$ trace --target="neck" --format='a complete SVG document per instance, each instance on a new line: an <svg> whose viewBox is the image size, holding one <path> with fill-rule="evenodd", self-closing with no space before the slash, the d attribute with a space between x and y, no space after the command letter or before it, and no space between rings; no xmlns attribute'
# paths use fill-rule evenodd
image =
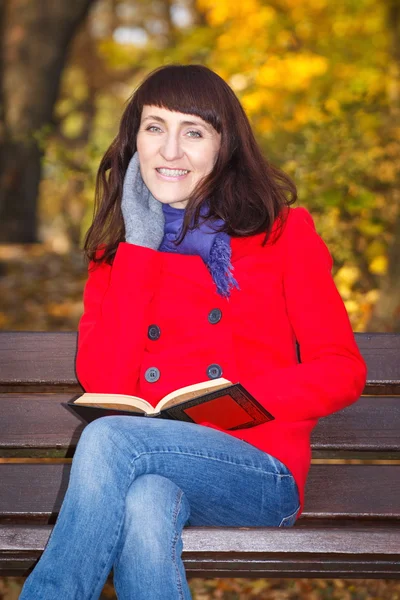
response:
<svg viewBox="0 0 400 600"><path fill-rule="evenodd" d="M170 204L163 204L163 209L164 213L166 212L170 214L173 213L177 213L175 214L181 213L183 214L185 210L185 208L178 208Z"/></svg>

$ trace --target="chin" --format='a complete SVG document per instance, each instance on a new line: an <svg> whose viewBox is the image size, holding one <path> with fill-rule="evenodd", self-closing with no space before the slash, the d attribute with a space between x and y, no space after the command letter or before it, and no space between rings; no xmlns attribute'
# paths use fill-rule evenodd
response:
<svg viewBox="0 0 400 600"><path fill-rule="evenodd" d="M163 196L162 197L158 196L153 193L152 195L160 202L163 204L179 204L178 208L182 208L186 205L188 201L184 198L180 199L181 198L171 197L171 198Z"/></svg>

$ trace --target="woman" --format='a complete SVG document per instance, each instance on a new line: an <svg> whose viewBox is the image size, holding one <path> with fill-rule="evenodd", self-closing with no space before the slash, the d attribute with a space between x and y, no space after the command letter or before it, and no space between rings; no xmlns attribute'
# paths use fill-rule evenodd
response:
<svg viewBox="0 0 400 600"><path fill-rule="evenodd" d="M296 190L290 179L263 159L243 110L232 90L219 76L203 66L169 66L153 71L132 96L122 117L119 132L100 164L95 218L86 238L85 250L91 261L84 296L84 313L79 325L77 373L85 391L136 394L155 404L161 397L179 387L222 376L241 383L275 416L275 420L252 428L227 432L212 425L119 416L101 418L85 427L74 457L69 487L56 525L44 554L24 587L21 599L97 599L112 567L118 599L189 599L190 594L181 557L181 532L184 525L253 526L292 526L301 512L310 460L310 434L319 419L356 401L364 388L367 368L358 350L344 305L331 276L332 260L306 209L289 207L296 199ZM297 357L296 340L300 348L301 364Z"/></svg>

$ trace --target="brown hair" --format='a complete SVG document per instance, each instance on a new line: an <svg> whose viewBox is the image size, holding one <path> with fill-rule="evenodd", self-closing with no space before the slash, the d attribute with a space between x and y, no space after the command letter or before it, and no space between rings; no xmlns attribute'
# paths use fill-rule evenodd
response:
<svg viewBox="0 0 400 600"><path fill-rule="evenodd" d="M264 245L268 240L272 226L278 216L283 216L283 208L295 202L297 198L296 188L291 178L264 158L256 141L247 117L238 99L227 83L213 71L202 65L167 65L157 69L147 76L128 101L120 122L119 131L100 163L96 183L94 218L85 238L84 249L87 259L111 262L120 242L125 240L125 230L121 207L123 181L130 159L136 151L136 138L140 124L143 105L151 105L197 116L213 126L221 135L221 146L213 169L200 183L192 193L185 211L182 240L193 218L193 226L197 226L202 203L207 200L209 207L207 218L219 218L225 220L225 225L221 230L235 237L244 237L265 232ZM95 252L100 247L104 248L100 259L96 259Z"/></svg>

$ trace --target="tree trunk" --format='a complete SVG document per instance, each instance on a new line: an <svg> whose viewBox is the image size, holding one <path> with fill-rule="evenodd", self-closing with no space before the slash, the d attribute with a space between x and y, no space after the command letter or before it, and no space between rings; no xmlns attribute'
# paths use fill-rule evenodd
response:
<svg viewBox="0 0 400 600"><path fill-rule="evenodd" d="M3 27L0 74L2 110L0 128L0 243L27 243L37 241L37 198L41 172L42 139L51 123L53 109L58 93L62 71L66 60L69 44L77 28L86 16L90 6L96 0L7 0L1 6L2 13L0 17Z"/></svg>
<svg viewBox="0 0 400 600"><path fill-rule="evenodd" d="M382 282L379 299L376 304L372 315L367 327L367 331L384 332L393 332L400 333L400 214L398 214L394 231L392 244L389 250L388 263L388 271Z"/></svg>
<svg viewBox="0 0 400 600"><path fill-rule="evenodd" d="M367 331L400 332L400 192L395 186L387 196L387 201L390 206L397 207L397 214L392 233L392 239L388 251L388 271L382 279L379 297L367 326ZM389 116L388 131L394 131L400 127L400 0L385 0L387 8L387 21L391 44L391 63L389 67L390 78L389 95Z"/></svg>

